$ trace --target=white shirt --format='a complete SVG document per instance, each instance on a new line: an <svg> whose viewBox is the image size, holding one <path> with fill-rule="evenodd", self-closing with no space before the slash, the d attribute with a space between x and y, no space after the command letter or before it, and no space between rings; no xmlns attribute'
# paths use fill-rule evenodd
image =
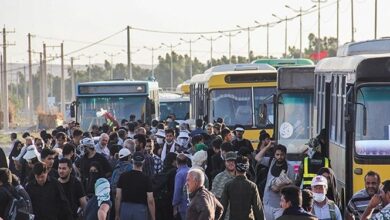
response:
<svg viewBox="0 0 390 220"><path fill-rule="evenodd" d="M313 212L316 217L320 220L331 220L330 212L329 209L329 205L327 204L321 207L315 202L313 204ZM335 206L335 210L336 218L338 220L342 220L342 216L340 211L336 204Z"/></svg>
<svg viewBox="0 0 390 220"><path fill-rule="evenodd" d="M103 147L99 144L101 143L99 143L95 145L95 148L96 152L101 154L107 158L107 160L110 156L110 152L107 146Z"/></svg>

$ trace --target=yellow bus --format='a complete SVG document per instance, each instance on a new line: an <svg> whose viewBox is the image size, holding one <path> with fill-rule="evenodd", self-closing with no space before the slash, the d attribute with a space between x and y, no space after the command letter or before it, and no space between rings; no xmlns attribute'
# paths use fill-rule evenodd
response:
<svg viewBox="0 0 390 220"><path fill-rule="evenodd" d="M267 64L227 64L213 67L205 71L205 73L193 76L190 82L190 113L191 119L204 119L208 122L213 122L220 118L222 118L227 126L231 128L236 124L242 124L245 128L245 132L244 137L253 142L258 142L259 130L264 129L272 135L274 126L273 117L273 96L276 91L276 82L277 72L275 68Z"/></svg>
<svg viewBox="0 0 390 220"><path fill-rule="evenodd" d="M176 91L177 92L186 96L189 96L190 92L190 80L187 80L177 86Z"/></svg>
<svg viewBox="0 0 390 220"><path fill-rule="evenodd" d="M337 57L323 59L317 65L315 71L315 98L314 113L316 121L316 132L319 133L324 128L328 138L328 154L331 159L331 165L335 172L341 193L341 201L345 205L354 193L364 188L364 175L371 170L378 172L383 180L390 179L390 116L389 112L390 106L390 39L384 39L363 42L349 43L339 48Z"/></svg>

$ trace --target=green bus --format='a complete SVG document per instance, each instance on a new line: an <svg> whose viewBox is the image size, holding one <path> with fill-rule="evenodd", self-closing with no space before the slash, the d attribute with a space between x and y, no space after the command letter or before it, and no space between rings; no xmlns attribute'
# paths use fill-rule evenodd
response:
<svg viewBox="0 0 390 220"><path fill-rule="evenodd" d="M295 59L296 58L292 59L260 59L252 61L253 64L268 64L278 69L281 67L290 66L312 66L314 65L313 61L309 59L299 58Z"/></svg>

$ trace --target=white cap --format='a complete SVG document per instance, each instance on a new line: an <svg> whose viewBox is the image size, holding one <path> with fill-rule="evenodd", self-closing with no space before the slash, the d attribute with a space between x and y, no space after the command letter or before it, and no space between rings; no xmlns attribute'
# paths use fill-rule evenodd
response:
<svg viewBox="0 0 390 220"><path fill-rule="evenodd" d="M178 137L179 138L189 138L189 133L186 131L180 131Z"/></svg>
<svg viewBox="0 0 390 220"><path fill-rule="evenodd" d="M131 154L130 150L126 148L122 148L119 152L119 158L121 159L130 155Z"/></svg>
<svg viewBox="0 0 390 220"><path fill-rule="evenodd" d="M90 138L84 138L80 141L81 145L84 145L90 148L94 148L95 145L93 140Z"/></svg>
<svg viewBox="0 0 390 220"><path fill-rule="evenodd" d="M327 187L328 183L327 185L327 180L324 176L320 175L317 176L312 179L311 187L312 186L316 186L321 185Z"/></svg>
<svg viewBox="0 0 390 220"><path fill-rule="evenodd" d="M158 129L157 134L156 132L155 136L163 138L165 138L165 131L162 129Z"/></svg>
<svg viewBox="0 0 390 220"><path fill-rule="evenodd" d="M27 147L27 150L23 157L23 159L28 160L30 160L36 157L40 160L40 154L37 150L35 145L31 145Z"/></svg>
<svg viewBox="0 0 390 220"><path fill-rule="evenodd" d="M206 151L202 150L201 150L197 152L192 156L192 165L200 166L207 160L207 156L208 156Z"/></svg>

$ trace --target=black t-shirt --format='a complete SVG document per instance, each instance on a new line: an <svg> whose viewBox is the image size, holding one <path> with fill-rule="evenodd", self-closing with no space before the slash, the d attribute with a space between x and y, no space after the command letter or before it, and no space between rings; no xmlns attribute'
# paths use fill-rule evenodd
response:
<svg viewBox="0 0 390 220"><path fill-rule="evenodd" d="M118 182L117 187L118 188L122 189L122 202L128 202L147 205L147 192L153 192L151 179L145 175L141 172L136 170L131 170L133 171L126 172L122 174L121 175Z"/></svg>
<svg viewBox="0 0 390 220"><path fill-rule="evenodd" d="M10 192L11 188L9 185L2 185L4 186L0 186L0 217L4 219L5 219L5 217L6 213L5 213L8 206L12 199L8 192Z"/></svg>
<svg viewBox="0 0 390 220"><path fill-rule="evenodd" d="M67 198L71 206L73 216L77 216L77 211L81 204L79 199L85 196L85 195L81 182L75 178L71 176L69 181L66 183L61 183L62 186L64 190L65 195Z"/></svg>

